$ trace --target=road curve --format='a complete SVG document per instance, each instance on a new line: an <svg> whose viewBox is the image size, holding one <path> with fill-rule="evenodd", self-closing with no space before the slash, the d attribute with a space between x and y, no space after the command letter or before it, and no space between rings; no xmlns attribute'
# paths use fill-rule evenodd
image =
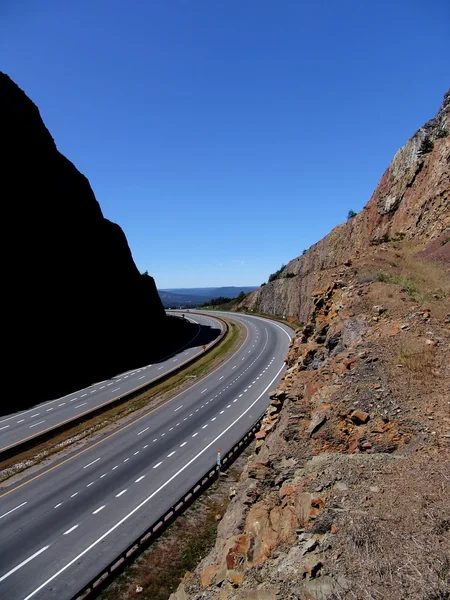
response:
<svg viewBox="0 0 450 600"><path fill-rule="evenodd" d="M225 454L265 410L269 403L268 392L274 388L284 368L284 360L292 334L291 330L278 323L252 316L232 314L232 319L245 325L247 336L239 351L214 371L149 415L142 415L67 456L0 491L0 600L66 600L73 595L155 521L215 463L218 449Z"/></svg>
<svg viewBox="0 0 450 600"><path fill-rule="evenodd" d="M99 382L60 398L39 404L30 409L0 417L0 453L12 449L22 443L54 429L65 423L69 423L101 407L109 404L131 392L156 381L203 352L202 342L196 344L201 329L210 328L215 331L208 335L208 339L218 338L224 325L218 320L204 315L185 315L193 322L198 324L198 328L190 341L185 344L178 352L165 359L120 374L108 380Z"/></svg>

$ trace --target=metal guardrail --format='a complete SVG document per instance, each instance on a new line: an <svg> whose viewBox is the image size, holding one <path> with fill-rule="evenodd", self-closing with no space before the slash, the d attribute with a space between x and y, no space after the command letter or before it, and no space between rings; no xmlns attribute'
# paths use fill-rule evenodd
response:
<svg viewBox="0 0 450 600"><path fill-rule="evenodd" d="M256 422L232 448L222 457L220 471L217 465L211 468L175 503L155 522L149 527L133 542L74 595L70 600L83 600L96 598L113 580L162 534L167 528L171 524L219 477L221 471L227 468L237 457L255 436L259 428L265 413L263 413Z"/></svg>
<svg viewBox="0 0 450 600"><path fill-rule="evenodd" d="M229 328L228 324L225 320L218 317L213 317L219 320L224 324L224 329L218 337L208 345L204 352L189 359L180 365L176 367L152 381L144 384L102 405L73 418L50 429L18 443L0 450L0 462L14 455L29 449L81 423L123 403L134 398L143 392L156 386L177 374L207 354L221 342L228 332Z"/></svg>

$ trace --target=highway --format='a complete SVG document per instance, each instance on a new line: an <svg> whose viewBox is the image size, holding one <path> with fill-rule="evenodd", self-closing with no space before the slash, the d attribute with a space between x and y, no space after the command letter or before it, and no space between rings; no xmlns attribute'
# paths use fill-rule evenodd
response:
<svg viewBox="0 0 450 600"><path fill-rule="evenodd" d="M86 388L56 399L37 405L30 409L16 413L0 417L0 452L12 448L21 443L86 414L152 382L156 381L203 352L202 344L196 344L196 339L213 339L218 337L222 331L223 325L220 321L203 315L192 315L188 314L185 316L198 325L192 339L174 355L153 364L143 366L118 375L108 380L96 383ZM206 329L212 330L206 335L198 335Z"/></svg>
<svg viewBox="0 0 450 600"><path fill-rule="evenodd" d="M217 451L227 452L258 418L269 404L268 392L274 388L282 373L292 331L281 324L252 316L232 314L233 320L242 322L246 329L246 338L240 349L218 368L154 411L136 417L92 442L0 491L0 600L64 600L70 598L157 519L210 468L215 464Z"/></svg>

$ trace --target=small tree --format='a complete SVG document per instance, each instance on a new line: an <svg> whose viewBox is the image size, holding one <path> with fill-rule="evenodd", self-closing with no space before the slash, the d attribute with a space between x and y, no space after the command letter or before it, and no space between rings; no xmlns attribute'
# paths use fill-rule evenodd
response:
<svg viewBox="0 0 450 600"><path fill-rule="evenodd" d="M431 140L429 136L425 136L425 137L422 142L418 151L418 154L421 156L425 154L429 153L433 150L434 146L434 142Z"/></svg>
<svg viewBox="0 0 450 600"><path fill-rule="evenodd" d="M350 209L347 216L347 220L349 220L356 216L357 214L356 212L351 209Z"/></svg>

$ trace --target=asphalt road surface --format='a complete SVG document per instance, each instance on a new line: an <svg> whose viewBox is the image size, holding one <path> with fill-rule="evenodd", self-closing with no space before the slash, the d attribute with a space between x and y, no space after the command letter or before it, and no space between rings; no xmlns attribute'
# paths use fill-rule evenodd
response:
<svg viewBox="0 0 450 600"><path fill-rule="evenodd" d="M223 326L221 322L203 315L187 314L186 317L198 324L198 328L189 342L174 355L166 359L118 375L109 380L98 382L86 388L57 399L37 405L31 409L0 417L0 452L13 447L38 435L49 431L62 424L66 423L109 403L126 394L160 378L194 357L204 352L202 343L196 344L196 339L201 340L204 336L198 335L208 327L212 330L206 339L213 339L219 335Z"/></svg>
<svg viewBox="0 0 450 600"><path fill-rule="evenodd" d="M70 598L105 566L140 535L186 492L206 471L215 465L218 450L225 454L262 414L269 404L268 392L272 390L281 376L292 332L284 325L256 317L232 314L232 319L243 323L247 332L245 341L238 351L218 368L154 411L139 416L53 463L0 490L0 600L64 600Z"/></svg>

